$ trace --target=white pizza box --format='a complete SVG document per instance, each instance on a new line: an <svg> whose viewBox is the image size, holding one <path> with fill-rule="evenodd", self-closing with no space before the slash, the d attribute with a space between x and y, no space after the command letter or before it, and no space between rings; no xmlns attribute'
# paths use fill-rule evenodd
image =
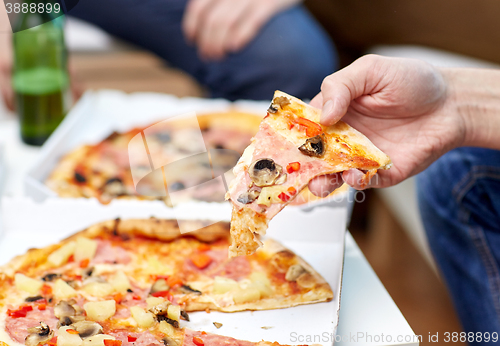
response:
<svg viewBox="0 0 500 346"><path fill-rule="evenodd" d="M56 197L56 193L48 188L44 182L60 159L71 150L81 145L97 143L109 136L114 131L127 131L135 127L146 126L173 116L177 116L194 112L198 114L236 109L264 116L271 101L242 101L232 102L221 99L180 98L170 95L155 93L137 93L127 94L123 92L114 90L88 91L73 108L58 128L43 146L37 159L25 178L25 193L37 201L41 201L49 197ZM350 214L355 196L355 191L351 189L344 192L335 194L325 199L304 205L298 208L310 209L315 206L327 205L331 207L348 208ZM153 204L162 203L157 201L143 201L144 207L148 208Z"/></svg>
<svg viewBox="0 0 500 346"><path fill-rule="evenodd" d="M335 337L339 315L347 213L346 208L332 208L321 206L308 212L291 208L287 208L272 221L268 235L282 243L301 256L317 270L329 283L334 293L334 299L328 302L275 310L231 313L207 312L190 313L191 322L181 322L182 326L256 342L261 340L276 341L283 344L297 344L304 343L297 340L296 335L321 335L325 336L318 342L326 346L331 345ZM117 218L148 218L152 216L160 218L170 218L228 220L228 213L219 206L209 202L194 206L187 203L176 208L167 208L155 204L148 210L141 207L141 201L117 201L105 206L92 199L71 199L49 198L39 204L28 198L16 198L4 197L2 201L5 234L0 243L0 265L4 264L17 255L23 254L29 248L47 246L97 222ZM216 329L212 322L218 322L224 324L220 329ZM325 218L330 219L328 223L322 222Z"/></svg>
<svg viewBox="0 0 500 346"><path fill-rule="evenodd" d="M4 185L4 180L5 182L7 172L6 171L5 156L4 151L5 153L4 147L4 143L2 142L0 142L0 196L1 196L3 191Z"/></svg>
<svg viewBox="0 0 500 346"><path fill-rule="evenodd" d="M4 183L6 178L7 171L6 173L6 166L4 158L4 143L0 141L0 197L2 196L4 187ZM3 234L2 210L1 205L0 204L0 241L1 241Z"/></svg>

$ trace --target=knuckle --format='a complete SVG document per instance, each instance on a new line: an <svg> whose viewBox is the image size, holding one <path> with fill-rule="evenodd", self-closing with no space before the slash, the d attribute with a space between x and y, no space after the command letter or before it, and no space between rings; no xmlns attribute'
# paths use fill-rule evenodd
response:
<svg viewBox="0 0 500 346"><path fill-rule="evenodd" d="M322 82L321 86L321 90L325 90L331 88L334 82L332 75L328 75L330 76L325 77L323 81Z"/></svg>
<svg viewBox="0 0 500 346"><path fill-rule="evenodd" d="M377 55L373 54L367 54L369 55L365 55L357 59L354 63L354 64L358 64L364 66L372 66L376 64L380 61L381 57Z"/></svg>
<svg viewBox="0 0 500 346"><path fill-rule="evenodd" d="M217 13L213 13L213 12L209 14L206 19L206 26L212 29L221 29L219 28L223 27L223 22L219 17Z"/></svg>

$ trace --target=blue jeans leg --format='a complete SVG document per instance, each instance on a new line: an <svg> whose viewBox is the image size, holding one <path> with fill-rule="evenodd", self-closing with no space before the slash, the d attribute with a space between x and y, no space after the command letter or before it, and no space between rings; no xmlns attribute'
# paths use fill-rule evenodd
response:
<svg viewBox="0 0 500 346"><path fill-rule="evenodd" d="M481 333L500 333L500 151L477 148L458 148L446 154L418 176L418 192L420 209L432 252L445 279L460 319L466 332ZM475 338L470 345L491 345L499 342L486 342L484 336L482 340Z"/></svg>
<svg viewBox="0 0 500 346"><path fill-rule="evenodd" d="M189 73L210 90L211 96L232 99L271 99L274 90L279 89L301 98L311 98L319 91L322 79L336 70L338 61L333 44L322 28L302 6L297 6L276 15L261 29L257 36L241 51L227 56L224 60L217 62L209 62L199 59L195 46L186 43L181 28L181 23L187 0L86 0L80 2L69 14L99 26L111 34L135 44L151 51L175 66Z"/></svg>

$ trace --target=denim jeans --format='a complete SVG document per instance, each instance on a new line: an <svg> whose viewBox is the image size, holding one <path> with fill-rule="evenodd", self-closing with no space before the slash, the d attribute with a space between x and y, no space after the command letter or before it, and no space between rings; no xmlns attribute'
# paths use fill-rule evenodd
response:
<svg viewBox="0 0 500 346"><path fill-rule="evenodd" d="M418 176L418 192L420 208L431 249L446 282L456 309L465 331L477 333L494 332L500 333L500 151L466 147L453 150L442 157ZM491 345L500 343L480 341L476 339L470 345Z"/></svg>
<svg viewBox="0 0 500 346"><path fill-rule="evenodd" d="M200 60L195 46L186 42L181 27L182 18L188 0L84 0L68 13L73 16L95 24L111 34L151 51L172 65L187 72L209 89L211 96L231 99L251 99L258 100L271 99L275 90L279 89L301 98L311 98L319 92L323 78L335 71L338 61L333 44L325 32L307 11L300 5L276 15L261 29L256 37L241 51L228 56L220 61L212 62Z"/></svg>

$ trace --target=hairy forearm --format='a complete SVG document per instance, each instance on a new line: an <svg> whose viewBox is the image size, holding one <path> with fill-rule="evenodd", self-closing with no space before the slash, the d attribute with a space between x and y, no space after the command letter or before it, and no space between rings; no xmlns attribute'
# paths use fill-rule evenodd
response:
<svg viewBox="0 0 500 346"><path fill-rule="evenodd" d="M462 121L464 125L464 138L463 145L481 147L495 149L500 149L500 70L480 69L442 69L441 71L448 83L448 98L449 110L457 114L457 121Z"/></svg>

